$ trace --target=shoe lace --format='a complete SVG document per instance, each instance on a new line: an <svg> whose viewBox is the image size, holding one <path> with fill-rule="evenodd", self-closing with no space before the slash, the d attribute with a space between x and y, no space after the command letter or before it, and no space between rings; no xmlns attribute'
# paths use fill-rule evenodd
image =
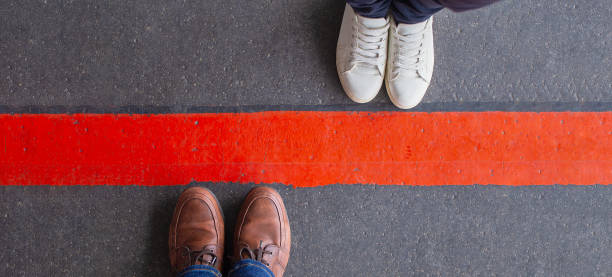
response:
<svg viewBox="0 0 612 277"><path fill-rule="evenodd" d="M398 39L395 45L395 55L396 59L394 64L394 68L393 72L397 75L397 71L401 69L408 70L417 71L419 67L424 61L424 56L423 43L424 41L426 28L424 28L417 32L403 35L396 31L393 35Z"/></svg>
<svg viewBox="0 0 612 277"><path fill-rule="evenodd" d="M377 61L380 56L380 50L386 41L385 40L390 22L387 18L384 26L376 28L369 28L357 19L356 20L356 24L353 25L353 32L352 36L353 38L351 46L352 49L350 57L351 57L350 64L351 67L357 64L362 64L369 68L374 69L378 71Z"/></svg>
<svg viewBox="0 0 612 277"><path fill-rule="evenodd" d="M185 264L184 265L185 267L197 264L206 264L214 267L217 262L217 256L211 248L206 246L201 250L193 251L187 246L183 246L182 249L183 250L182 255L184 259ZM210 259L203 259L206 255L210 257Z"/></svg>
<svg viewBox="0 0 612 277"><path fill-rule="evenodd" d="M267 245L266 247L262 247L263 241L260 241L259 247L255 249L252 249L247 245L242 246L239 253L239 257L244 257L243 254L247 254L246 256L250 259L258 261L266 265L266 266L270 266L269 262L268 261L264 259L264 255L272 255L273 253L272 251L266 250L270 247L274 247L274 245Z"/></svg>

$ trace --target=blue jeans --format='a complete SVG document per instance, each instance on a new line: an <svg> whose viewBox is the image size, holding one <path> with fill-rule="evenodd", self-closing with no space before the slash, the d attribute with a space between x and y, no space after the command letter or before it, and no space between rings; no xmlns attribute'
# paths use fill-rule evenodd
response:
<svg viewBox="0 0 612 277"><path fill-rule="evenodd" d="M274 277L273 273L263 264L254 260L247 259L239 261L235 264L228 274L231 277ZM221 273L213 267L205 265L194 265L187 268L183 271L179 273L177 277L222 277Z"/></svg>
<svg viewBox="0 0 612 277"><path fill-rule="evenodd" d="M425 21L435 13L444 8L448 8L454 11L462 11L479 8L500 0L347 0L356 13L365 17L376 18L385 17L390 10L395 20L399 23L403 23L412 24Z"/></svg>

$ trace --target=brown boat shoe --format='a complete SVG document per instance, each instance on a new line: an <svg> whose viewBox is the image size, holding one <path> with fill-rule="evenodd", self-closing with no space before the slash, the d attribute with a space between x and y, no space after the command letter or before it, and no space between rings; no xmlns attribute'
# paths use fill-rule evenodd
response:
<svg viewBox="0 0 612 277"><path fill-rule="evenodd" d="M289 260L291 238L289 222L285 207L281 197L274 189L266 187L256 187L251 190L243 202L236 224L233 243L235 260L250 259L258 261L266 265L273 273L275 277L282 277Z"/></svg>
<svg viewBox="0 0 612 277"><path fill-rule="evenodd" d="M220 272L222 267L224 244L224 223L222 213L218 202L214 195L209 190L199 187L191 187L183 192L180 196L175 208L169 234L169 255L173 272L180 272L192 265L208 265L214 267Z"/></svg>

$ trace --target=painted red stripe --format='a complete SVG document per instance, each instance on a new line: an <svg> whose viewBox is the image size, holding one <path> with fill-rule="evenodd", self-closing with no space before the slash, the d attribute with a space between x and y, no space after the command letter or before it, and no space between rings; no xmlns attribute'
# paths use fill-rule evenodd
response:
<svg viewBox="0 0 612 277"><path fill-rule="evenodd" d="M371 184L454 185L489 184L512 185L586 184L612 184L612 112L560 112L543 113L521 112L448 112L444 113L362 112L304 112L282 111L238 114L186 114L140 115L87 114L65 115L44 114L0 115L0 184L9 185L72 185L76 184L93 185L105 184L122 185L175 185L198 181L253 183L280 183L297 186L314 186L330 184Z"/></svg>

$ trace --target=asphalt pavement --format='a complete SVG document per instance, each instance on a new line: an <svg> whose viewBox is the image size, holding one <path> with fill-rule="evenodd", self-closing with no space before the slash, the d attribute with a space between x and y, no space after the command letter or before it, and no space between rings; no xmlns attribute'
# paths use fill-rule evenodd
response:
<svg viewBox="0 0 612 277"><path fill-rule="evenodd" d="M335 70L335 47L345 2L339 0L173 1L149 0L119 1L61 1L7 0L0 2L0 113L165 113L244 112L276 110L396 111L383 90L371 104L353 104L342 92ZM612 188L609 183L590 186L501 186L491 185L418 187L338 184L312 188L295 188L281 184L267 184L279 190L286 202L293 231L293 246L286 276L612 276ZM443 11L433 17L436 61L432 84L421 105L413 111L601 111L612 112L612 8L607 0L556 1L552 0L507 0L479 10L462 13ZM0 186L0 276L168 276L167 233L175 201L185 186ZM230 231L241 200L254 184L190 183L212 189L222 204Z"/></svg>

